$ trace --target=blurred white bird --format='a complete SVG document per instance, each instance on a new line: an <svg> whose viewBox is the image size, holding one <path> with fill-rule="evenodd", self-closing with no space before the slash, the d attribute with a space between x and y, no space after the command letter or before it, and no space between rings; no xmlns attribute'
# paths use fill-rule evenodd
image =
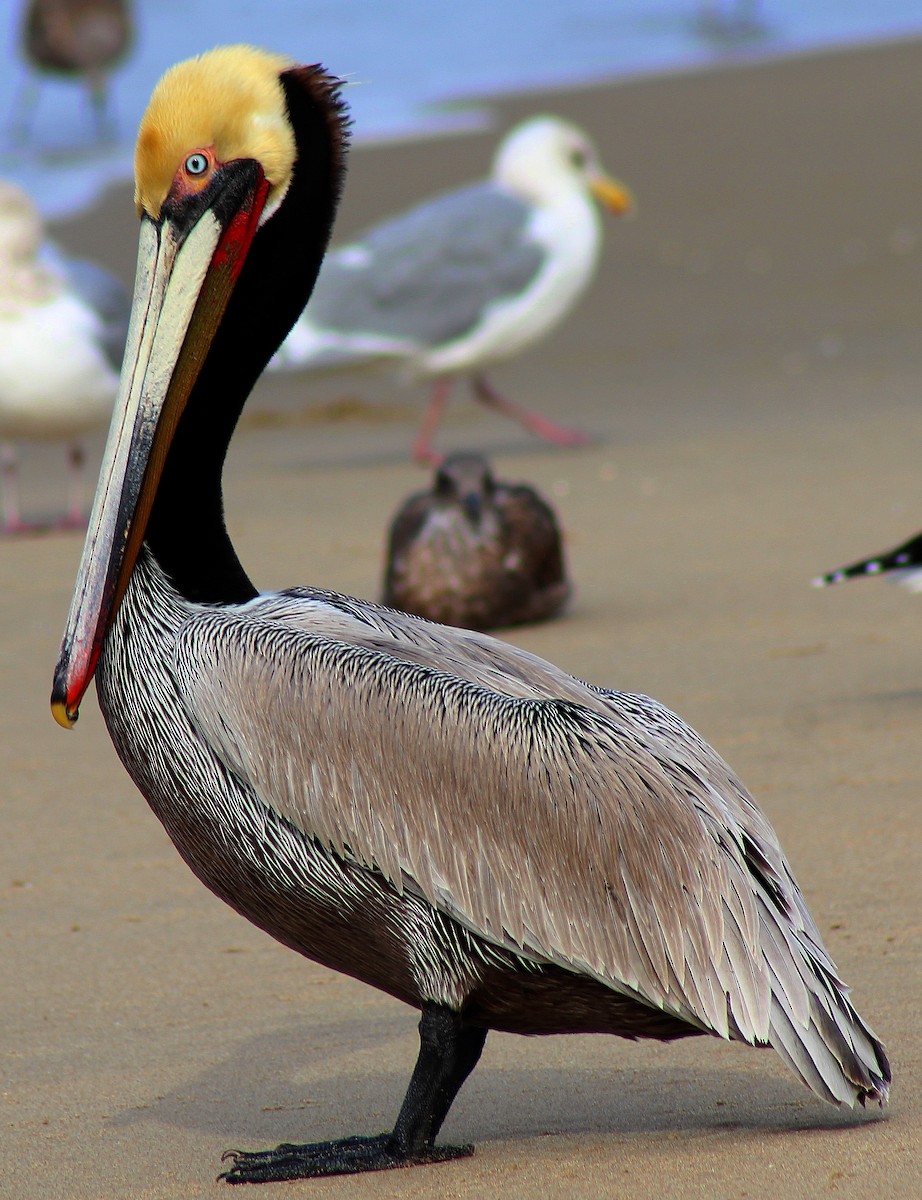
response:
<svg viewBox="0 0 922 1200"><path fill-rule="evenodd" d="M885 574L893 581L901 584L913 592L922 592L922 533L918 533L895 548L881 554L864 559L815 578L812 586L820 587L839 583L851 578Z"/></svg>
<svg viewBox="0 0 922 1200"><path fill-rule="evenodd" d="M28 195L10 182L0 181L0 457L5 533L17 533L37 528L23 521L19 504L17 440L67 441L72 482L70 507L57 527L78 527L84 524L82 501L84 452L83 439L108 423L118 384L118 372L126 335L130 298L114 278L92 263L70 259L43 238L42 220Z"/></svg>
<svg viewBox="0 0 922 1200"><path fill-rule="evenodd" d="M560 445L586 444L586 435L561 426L501 396L488 384L483 368L515 355L551 331L569 312L592 280L601 249L601 223L592 197L619 215L628 213L634 203L628 190L604 173L592 143L578 127L552 116L537 116L515 127L499 146L490 179L438 196L378 225L326 256L312 299L270 365L275 370L323 370L395 364L407 374L435 380L429 406L413 448L416 460L439 462L431 445L455 375L470 374L476 399L514 419L539 436Z"/></svg>

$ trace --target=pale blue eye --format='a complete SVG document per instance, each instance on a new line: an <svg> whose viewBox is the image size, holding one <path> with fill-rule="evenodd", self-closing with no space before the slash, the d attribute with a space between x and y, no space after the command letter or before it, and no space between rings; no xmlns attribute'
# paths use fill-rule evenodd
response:
<svg viewBox="0 0 922 1200"><path fill-rule="evenodd" d="M205 155L198 153L194 153L188 157L185 163L185 170L190 175L196 176L204 174L208 168L208 161Z"/></svg>

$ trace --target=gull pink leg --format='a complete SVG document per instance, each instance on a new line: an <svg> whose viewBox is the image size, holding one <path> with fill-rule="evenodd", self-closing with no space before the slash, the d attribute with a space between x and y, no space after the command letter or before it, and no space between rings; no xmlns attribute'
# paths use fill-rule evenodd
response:
<svg viewBox="0 0 922 1200"><path fill-rule="evenodd" d="M495 391L482 374L475 374L472 378L472 384L475 396L479 402L509 417L542 439L562 447L576 447L591 444L593 439L583 431L562 426L508 399Z"/></svg>
<svg viewBox="0 0 922 1200"><path fill-rule="evenodd" d="M430 399L418 433L413 445L412 454L414 460L420 463L436 466L440 465L443 456L433 449L432 442L446 407L451 387L451 381L445 377L435 381Z"/></svg>
<svg viewBox="0 0 922 1200"><path fill-rule="evenodd" d="M2 530L3 535L15 535L34 531L35 527L23 521L20 512L18 477L18 458L15 446L7 441L0 444L0 484L2 484L3 511L4 519Z"/></svg>

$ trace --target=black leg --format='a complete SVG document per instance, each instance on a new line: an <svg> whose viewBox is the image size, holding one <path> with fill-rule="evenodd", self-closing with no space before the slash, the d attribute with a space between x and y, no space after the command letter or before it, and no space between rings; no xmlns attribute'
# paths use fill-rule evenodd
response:
<svg viewBox="0 0 922 1200"><path fill-rule="evenodd" d="M423 1010L420 1026L420 1049L418 1059L391 1137L395 1147L402 1153L413 1155L431 1146L458 1092L478 1061L486 1038L486 1028L464 1027L457 1013L443 1007L432 1006Z"/></svg>
<svg viewBox="0 0 922 1200"><path fill-rule="evenodd" d="M218 1177L230 1183L254 1183L364 1172L442 1161L473 1154L472 1145L435 1147L433 1142L458 1092L479 1059L486 1037L486 1029L462 1026L460 1015L442 1006L430 1005L424 1007L420 1023L420 1052L393 1132L370 1137L352 1137L314 1144L284 1144L265 1152L230 1151L224 1156L233 1160L232 1168Z"/></svg>

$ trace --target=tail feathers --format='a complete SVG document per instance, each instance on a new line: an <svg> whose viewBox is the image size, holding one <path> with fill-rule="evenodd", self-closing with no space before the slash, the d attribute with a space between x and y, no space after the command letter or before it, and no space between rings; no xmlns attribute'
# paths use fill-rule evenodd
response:
<svg viewBox="0 0 922 1200"><path fill-rule="evenodd" d="M891 1072L884 1048L874 1033L865 1025L849 999L849 990L839 977L793 878L787 875L787 897L765 891L759 896L760 938L767 981L771 995L768 1026L763 1040L769 1043L797 1076L821 1098L833 1104L853 1107L870 1099L882 1104L887 1101Z"/></svg>
<svg viewBox="0 0 922 1200"><path fill-rule="evenodd" d="M805 1022L796 1018L783 990L773 988L769 1041L788 1066L820 1097L834 1104L854 1107L856 1102L863 1105L869 1100L883 1104L887 1101L891 1076L889 1063L883 1046L872 1031L863 1022L848 999L848 989L833 975L814 962L808 1014Z"/></svg>
<svg viewBox="0 0 922 1200"><path fill-rule="evenodd" d="M887 573L891 573L913 591L922 590L922 534L918 534L896 548L882 554L862 560L815 578L812 582L817 587L840 583L850 578Z"/></svg>

